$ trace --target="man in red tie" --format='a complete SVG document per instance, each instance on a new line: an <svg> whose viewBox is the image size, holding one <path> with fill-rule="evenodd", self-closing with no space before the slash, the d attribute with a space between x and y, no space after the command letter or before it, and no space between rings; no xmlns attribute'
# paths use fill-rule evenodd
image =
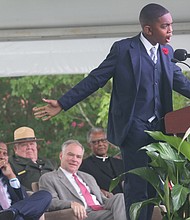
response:
<svg viewBox="0 0 190 220"><path fill-rule="evenodd" d="M69 140L63 143L61 152L60 153L60 157L61 165L57 171L50 172L45 174L40 178L39 183L40 189L46 190L51 193L53 198L50 206L48 211L59 210L68 208L72 208L75 215L79 220L97 220L126 220L126 215L125 206L123 193L119 193L110 198L106 198L101 191L94 178L94 177L84 172L78 170L82 162L83 157L84 153L84 148L78 141L74 140Z"/></svg>

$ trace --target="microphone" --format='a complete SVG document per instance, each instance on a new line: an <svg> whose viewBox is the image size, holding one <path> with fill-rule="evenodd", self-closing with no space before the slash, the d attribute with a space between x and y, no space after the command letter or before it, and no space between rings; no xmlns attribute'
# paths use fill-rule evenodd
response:
<svg viewBox="0 0 190 220"><path fill-rule="evenodd" d="M171 62L176 63L180 62L178 59L174 58L173 59L172 57Z"/></svg>
<svg viewBox="0 0 190 220"><path fill-rule="evenodd" d="M179 61L184 61L188 58L190 58L190 53L189 55L185 49L176 49L174 52L174 58L178 60Z"/></svg>

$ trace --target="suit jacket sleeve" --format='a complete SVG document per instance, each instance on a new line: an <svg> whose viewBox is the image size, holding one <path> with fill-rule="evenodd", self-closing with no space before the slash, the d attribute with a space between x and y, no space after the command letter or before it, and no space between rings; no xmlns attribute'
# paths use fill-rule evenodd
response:
<svg viewBox="0 0 190 220"><path fill-rule="evenodd" d="M182 95L187 97L190 98L190 81L183 73L180 67L171 61L171 60L173 57L173 52L174 54L173 48L169 45L161 46L161 47L161 53L163 61L165 71L167 78L169 82L168 90L165 90L169 92L168 93L173 90L181 94ZM169 52L170 53L166 54L162 53L162 52L164 48L167 48Z"/></svg>
<svg viewBox="0 0 190 220"><path fill-rule="evenodd" d="M64 110L67 110L93 93L94 92L103 87L107 82L113 75L115 71L117 60L117 47L115 42L106 58L98 67L91 71L89 75L81 81L75 86L62 96L58 101Z"/></svg>
<svg viewBox="0 0 190 220"><path fill-rule="evenodd" d="M41 190L45 190L50 192L52 196L52 201L49 208L50 211L66 209L71 207L71 201L73 200L69 200L67 196L64 195L65 191L64 189L65 187L61 185L60 181L57 177L54 171L53 172L47 173L41 176L39 180L39 189Z"/></svg>

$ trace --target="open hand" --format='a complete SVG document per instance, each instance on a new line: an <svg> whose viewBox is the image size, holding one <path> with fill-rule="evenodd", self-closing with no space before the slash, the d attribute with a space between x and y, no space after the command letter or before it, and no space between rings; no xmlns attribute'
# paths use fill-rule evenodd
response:
<svg viewBox="0 0 190 220"><path fill-rule="evenodd" d="M55 116L60 113L62 109L57 100L54 100L42 99L45 103L49 103L47 105L40 107L35 107L33 108L34 116L37 118L42 118L43 121L46 121L50 119L54 116Z"/></svg>

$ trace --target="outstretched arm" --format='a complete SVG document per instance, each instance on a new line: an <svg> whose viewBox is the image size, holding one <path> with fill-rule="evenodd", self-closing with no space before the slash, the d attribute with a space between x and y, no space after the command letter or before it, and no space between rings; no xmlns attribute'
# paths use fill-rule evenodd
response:
<svg viewBox="0 0 190 220"><path fill-rule="evenodd" d="M57 100L42 99L46 104L47 102L47 105L40 107L35 107L33 108L34 116L37 118L42 118L43 121L46 121L50 119L54 116L55 116L61 112L62 110L62 109Z"/></svg>

